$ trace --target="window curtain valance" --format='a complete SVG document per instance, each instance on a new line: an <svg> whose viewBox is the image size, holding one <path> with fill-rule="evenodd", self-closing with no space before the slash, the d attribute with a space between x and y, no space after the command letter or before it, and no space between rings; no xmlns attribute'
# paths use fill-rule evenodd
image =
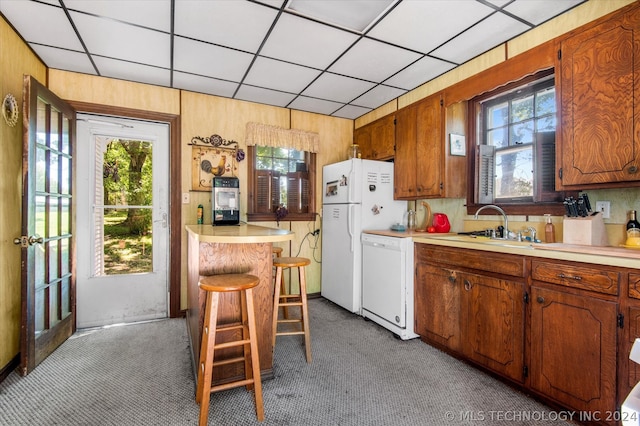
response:
<svg viewBox="0 0 640 426"><path fill-rule="evenodd" d="M293 149L315 153L319 152L319 134L317 133L294 129L289 129L252 122L248 122L246 128L246 142L247 146L256 146L254 145Z"/></svg>

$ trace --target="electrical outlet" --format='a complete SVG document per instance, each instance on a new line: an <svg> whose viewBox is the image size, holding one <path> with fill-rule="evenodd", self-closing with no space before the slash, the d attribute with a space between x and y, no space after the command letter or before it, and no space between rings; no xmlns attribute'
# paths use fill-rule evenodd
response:
<svg viewBox="0 0 640 426"><path fill-rule="evenodd" d="M315 236L319 235L320 231L320 229L316 229L312 234Z"/></svg>
<svg viewBox="0 0 640 426"><path fill-rule="evenodd" d="M606 219L610 218L610 211L611 205L610 201L597 201L596 204L596 211L601 212L604 219Z"/></svg>
<svg viewBox="0 0 640 426"><path fill-rule="evenodd" d="M190 202L190 193L187 192L182 194L182 203L185 204L189 204Z"/></svg>

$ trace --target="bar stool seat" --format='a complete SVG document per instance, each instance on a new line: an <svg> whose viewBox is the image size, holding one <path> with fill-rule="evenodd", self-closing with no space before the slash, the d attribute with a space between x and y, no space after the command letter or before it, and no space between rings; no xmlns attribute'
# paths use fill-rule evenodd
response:
<svg viewBox="0 0 640 426"><path fill-rule="evenodd" d="M277 336L292 335L304 335L304 342L307 362L311 364L312 358L311 353L307 298L306 293L306 281L305 266L310 265L310 260L302 257L276 257L272 263L276 269L273 320L273 346L275 347ZM300 294L288 294L281 291L281 286L284 290L282 271L287 268L298 268L300 290ZM300 318L289 318L279 319L278 313L280 308L289 308L287 307L300 306ZM292 323L299 323L301 327L297 330L288 330L278 331L278 324L290 324Z"/></svg>
<svg viewBox="0 0 640 426"><path fill-rule="evenodd" d="M199 287L206 292L206 304L197 381L196 400L200 405L199 425L207 425L210 397L213 392L244 386L249 390L253 389L257 420L264 421L264 414L256 326L252 291L259 283L259 278L253 275L245 274L221 274L223 275L201 276L199 282ZM240 292L241 323L221 326L217 326L217 312L220 292ZM212 385L213 367L229 364L244 361L245 379L213 386ZM215 350L243 346L243 356L219 361L214 361ZM216 344L216 332L229 330L242 330L242 336L240 340Z"/></svg>

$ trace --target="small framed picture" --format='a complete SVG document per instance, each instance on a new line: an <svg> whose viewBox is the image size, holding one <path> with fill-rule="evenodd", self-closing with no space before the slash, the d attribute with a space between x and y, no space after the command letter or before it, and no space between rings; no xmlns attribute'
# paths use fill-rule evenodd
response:
<svg viewBox="0 0 640 426"><path fill-rule="evenodd" d="M455 156L466 156L466 149L465 136L451 133L450 136L450 155Z"/></svg>

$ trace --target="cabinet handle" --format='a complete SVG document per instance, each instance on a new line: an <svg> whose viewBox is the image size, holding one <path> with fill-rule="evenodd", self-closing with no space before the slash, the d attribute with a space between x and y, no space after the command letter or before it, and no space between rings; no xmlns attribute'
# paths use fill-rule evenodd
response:
<svg viewBox="0 0 640 426"><path fill-rule="evenodd" d="M455 283L456 281L456 277L454 275L450 275L448 278L449 282L451 283Z"/></svg>
<svg viewBox="0 0 640 426"><path fill-rule="evenodd" d="M562 273L561 273L557 275L557 276L562 279L572 279L576 281L578 281L582 280L582 277L580 276L574 276L566 275Z"/></svg>
<svg viewBox="0 0 640 426"><path fill-rule="evenodd" d="M636 166L631 166L628 168L628 172L629 174L633 174L637 173L638 169L638 167Z"/></svg>
<svg viewBox="0 0 640 426"><path fill-rule="evenodd" d="M538 296L536 300L537 300L538 303L543 304L545 302L544 297L540 296Z"/></svg>
<svg viewBox="0 0 640 426"><path fill-rule="evenodd" d="M465 279L464 282L464 287L466 291L470 291L472 287L472 283L469 280Z"/></svg>

